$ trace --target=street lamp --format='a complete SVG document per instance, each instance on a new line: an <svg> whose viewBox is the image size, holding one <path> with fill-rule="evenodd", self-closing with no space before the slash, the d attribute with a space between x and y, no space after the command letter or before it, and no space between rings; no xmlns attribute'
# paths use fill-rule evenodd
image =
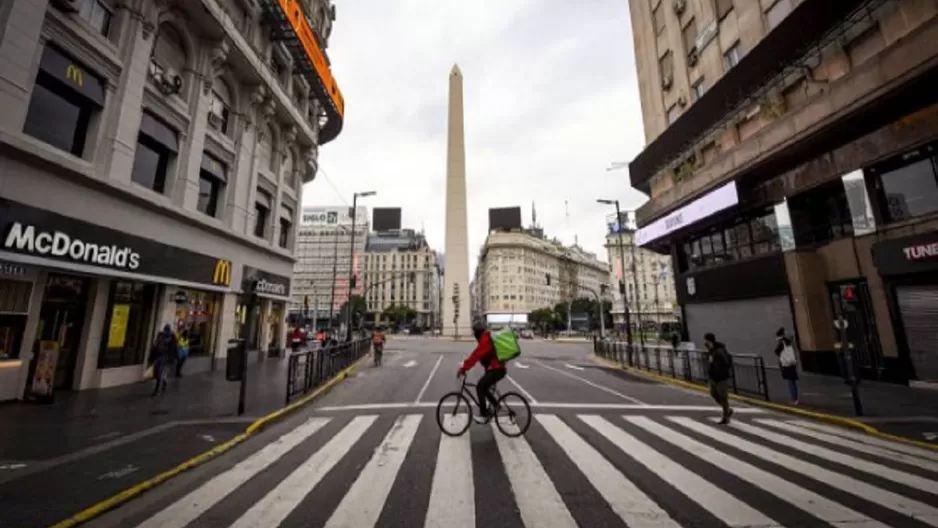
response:
<svg viewBox="0 0 938 528"><path fill-rule="evenodd" d="M376 195L376 191L368 191L364 192L358 192L354 193L352 206L350 214L352 218L352 229L350 241L349 286L348 294L346 304L346 341L351 341L352 335L351 323L352 301L354 275L354 249L357 213L357 201L359 197L367 197Z"/></svg>
<svg viewBox="0 0 938 528"><path fill-rule="evenodd" d="M626 281L624 253L624 245L622 235L623 228L619 200L597 199L597 203L608 205L614 205L616 212L616 221L618 240L618 247L620 262L621 277L620 290L622 297L626 329L627 343L630 349L633 343L633 339L631 325L631 317L628 299L626 295L625 288ZM635 263L633 257L632 264L633 278L635 274Z"/></svg>

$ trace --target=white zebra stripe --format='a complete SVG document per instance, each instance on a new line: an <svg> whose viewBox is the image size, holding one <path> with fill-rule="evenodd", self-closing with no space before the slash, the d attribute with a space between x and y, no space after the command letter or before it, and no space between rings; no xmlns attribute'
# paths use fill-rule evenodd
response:
<svg viewBox="0 0 938 528"><path fill-rule="evenodd" d="M473 474L470 435L466 434L454 438L441 433L428 510L425 519L425 528L476 528ZM455 423L456 417L446 415L445 420ZM450 427L456 428L457 424L451 422Z"/></svg>
<svg viewBox="0 0 938 528"><path fill-rule="evenodd" d="M934 461L938 461L938 451L932 451L894 441L876 437L871 435L859 432L821 424L805 420L793 420L788 422L802 427L857 441L867 444L884 448L916 457Z"/></svg>

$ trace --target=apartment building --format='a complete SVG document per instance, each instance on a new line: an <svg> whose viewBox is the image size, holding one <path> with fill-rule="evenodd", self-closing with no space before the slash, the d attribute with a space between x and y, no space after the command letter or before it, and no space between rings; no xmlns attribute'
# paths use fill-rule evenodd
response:
<svg viewBox="0 0 938 528"><path fill-rule="evenodd" d="M552 307L561 302L568 302L578 297L592 297L601 293L601 286L609 284L609 265L598 260L595 255L575 246L565 246L557 240L550 240L528 230L512 231L493 231L488 235L480 253L473 281L474 286L475 304L481 316L512 314L525 315L539 308ZM548 285L547 275L552 278Z"/></svg>
<svg viewBox="0 0 938 528"><path fill-rule="evenodd" d="M368 238L363 265L363 294L367 308L366 320L376 325L390 324L384 312L391 306L408 308L414 312L412 323L424 329L440 328L440 299L442 271L438 253L429 246L424 235L411 229L390 231L371 233Z"/></svg>
<svg viewBox="0 0 938 528"><path fill-rule="evenodd" d="M772 364L771 338L780 326L795 337L804 370L841 375L841 351L850 350L861 377L898 381L938 381L938 242L938 47L938 3L916 0L630 0L646 147L629 165L631 184L652 197L638 212L637 244L672 255L678 296L690 339L700 344L704 332L713 331L734 351L761 354ZM848 327L842 336L835 324Z"/></svg>
<svg viewBox="0 0 938 528"><path fill-rule="evenodd" d="M355 220L353 241L353 223L349 206L310 206L303 208L297 235L295 254L296 260L293 271L293 294L289 312L293 321L318 328L324 328L338 325L341 306L347 301L351 284L350 277L360 274L362 256L365 252L369 231L368 208L358 206ZM353 294L361 294L363 285L358 281L354 286Z"/></svg>
<svg viewBox="0 0 938 528"><path fill-rule="evenodd" d="M0 229L0 399L48 399L58 390L82 390L141 381L154 334L165 325L191 331L189 372L224 366L230 339L243 337L258 355L279 350L284 346L286 305L290 300L296 218L303 184L315 178L318 148L341 132L344 103L323 51L336 14L327 0L190 0L5 0L0 8ZM314 34L316 42L296 36Z"/></svg>

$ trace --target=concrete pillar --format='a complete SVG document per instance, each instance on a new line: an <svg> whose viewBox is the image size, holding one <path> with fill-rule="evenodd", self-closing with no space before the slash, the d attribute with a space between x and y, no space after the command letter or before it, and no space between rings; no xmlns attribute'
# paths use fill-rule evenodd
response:
<svg viewBox="0 0 938 528"><path fill-rule="evenodd" d="M177 183L174 187L174 203L180 203L185 209L196 210L198 202L200 169L204 148L207 123L207 114L211 98L211 91L204 89L204 84L199 81L195 74L190 74L187 84L193 92L190 107L190 125L188 131L188 138L187 151L181 157L182 172L177 173ZM224 211L224 201L219 201Z"/></svg>
<svg viewBox="0 0 938 528"><path fill-rule="evenodd" d="M98 358L102 341L106 339L105 330L105 323L107 319L108 297L111 280L106 278L90 279L86 315L78 350L78 354L73 379L73 389L80 390L101 388L104 371L98 369ZM139 369L142 375L143 366L141 365Z"/></svg>
<svg viewBox="0 0 938 528"><path fill-rule="evenodd" d="M227 193L227 201L226 213L233 230L240 233L251 234L253 226L249 221L253 213L254 192L256 172L255 163L255 155L259 134L259 124L261 120L257 119L257 106L265 97L265 90L264 86L258 86L243 103L248 109L241 114L241 132L236 144L236 161L228 181L234 187Z"/></svg>
<svg viewBox="0 0 938 528"><path fill-rule="evenodd" d="M0 128L18 132L23 130L42 49L40 43L40 35L48 5L48 0L4 0L0 9L0 106L3 110L0 114Z"/></svg>
<svg viewBox="0 0 938 528"><path fill-rule="evenodd" d="M219 313L216 320L217 328L216 332L215 347L216 368L223 368L227 355L228 341L235 337L236 321L236 312L238 304L238 295L235 293L225 293L218 307Z"/></svg>

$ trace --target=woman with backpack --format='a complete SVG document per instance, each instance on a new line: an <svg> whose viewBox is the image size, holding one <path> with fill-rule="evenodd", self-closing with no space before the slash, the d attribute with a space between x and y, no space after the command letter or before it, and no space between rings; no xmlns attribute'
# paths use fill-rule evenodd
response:
<svg viewBox="0 0 938 528"><path fill-rule="evenodd" d="M785 336L784 328L779 328L776 334L777 344L775 349L775 353L778 358L782 377L787 381L792 405L799 405L799 399L797 358L791 340Z"/></svg>

